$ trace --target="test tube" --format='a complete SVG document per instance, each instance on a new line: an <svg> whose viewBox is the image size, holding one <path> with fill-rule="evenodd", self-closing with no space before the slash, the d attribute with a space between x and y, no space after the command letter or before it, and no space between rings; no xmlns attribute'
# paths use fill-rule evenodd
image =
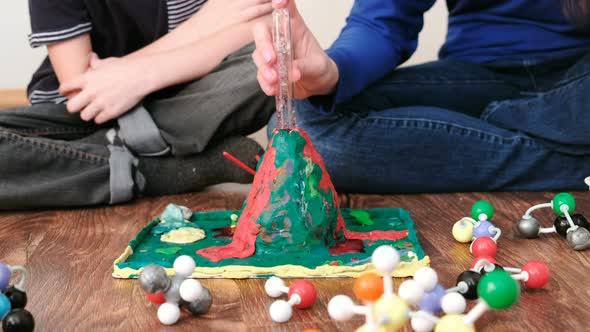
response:
<svg viewBox="0 0 590 332"><path fill-rule="evenodd" d="M291 33L290 14L288 9L278 9L273 12L273 36L275 51L277 58L277 68L279 87L276 95L277 129L281 130L288 129L292 129L296 128L296 124L294 100L294 87L291 79L293 64L293 59L291 43Z"/></svg>

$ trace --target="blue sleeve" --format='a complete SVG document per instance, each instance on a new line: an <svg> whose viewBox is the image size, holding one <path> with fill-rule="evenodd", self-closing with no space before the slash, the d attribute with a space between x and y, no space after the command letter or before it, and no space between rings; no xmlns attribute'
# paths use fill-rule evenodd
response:
<svg viewBox="0 0 590 332"><path fill-rule="evenodd" d="M368 86L383 77L409 58L416 51L418 35L423 26L423 14L434 5L435 0L356 0L346 24L339 37L331 47L327 50L327 54L334 60L339 70L339 84L334 95L310 99L312 103L325 112L333 111L335 105L348 100L359 93Z"/></svg>

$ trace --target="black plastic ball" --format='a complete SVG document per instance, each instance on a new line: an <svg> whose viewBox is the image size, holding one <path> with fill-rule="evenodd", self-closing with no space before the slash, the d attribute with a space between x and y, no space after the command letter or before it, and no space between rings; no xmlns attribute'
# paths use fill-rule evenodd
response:
<svg viewBox="0 0 590 332"><path fill-rule="evenodd" d="M207 288L203 288L203 292L199 299L187 304L189 311L195 316L202 315L208 313L212 305L212 298L210 293Z"/></svg>
<svg viewBox="0 0 590 332"><path fill-rule="evenodd" d="M570 224L565 216L560 216L562 217L557 217L554 223L555 228L558 234L564 238L568 237L567 236L567 231L570 227ZM571 216L574 225L585 228L590 230L590 224L584 216L580 214L575 214Z"/></svg>
<svg viewBox="0 0 590 332"><path fill-rule="evenodd" d="M34 319L31 313L24 309L12 309L6 316L3 321L2 327L4 332L33 332L35 325Z"/></svg>
<svg viewBox="0 0 590 332"><path fill-rule="evenodd" d="M6 297L10 300L12 310L13 309L18 309L16 308L24 309L27 303L27 297L26 293L18 289L13 286L10 286L10 287L6 289L4 293Z"/></svg>
<svg viewBox="0 0 590 332"><path fill-rule="evenodd" d="M457 279L456 283L457 285L461 282L465 282L467 284L468 288L467 292L461 293L465 298L470 300L474 300L478 298L477 291L477 286L481 276L480 274L474 271L469 270L460 274Z"/></svg>

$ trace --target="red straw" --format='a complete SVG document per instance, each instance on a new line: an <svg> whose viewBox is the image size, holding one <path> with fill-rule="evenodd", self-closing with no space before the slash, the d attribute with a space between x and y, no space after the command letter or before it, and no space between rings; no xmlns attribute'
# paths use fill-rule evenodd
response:
<svg viewBox="0 0 590 332"><path fill-rule="evenodd" d="M256 175L256 172L241 161L229 153L225 151L223 152L223 156L236 165L249 173L253 175Z"/></svg>

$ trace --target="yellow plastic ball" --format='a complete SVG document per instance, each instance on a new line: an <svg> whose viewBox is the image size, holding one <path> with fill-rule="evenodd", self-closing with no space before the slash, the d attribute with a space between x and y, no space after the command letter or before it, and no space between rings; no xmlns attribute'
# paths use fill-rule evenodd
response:
<svg viewBox="0 0 590 332"><path fill-rule="evenodd" d="M464 315L456 314L449 314L451 315L446 315L441 318L437 323L435 327L434 332L475 332L475 327L472 325L468 325L463 322Z"/></svg>
<svg viewBox="0 0 590 332"><path fill-rule="evenodd" d="M407 322L409 318L408 315L409 308L406 302L402 300L402 299L395 295L381 297L375 304L375 315L377 319L384 317L388 317L388 323L386 326L387 331L397 331L403 327Z"/></svg>
<svg viewBox="0 0 590 332"><path fill-rule="evenodd" d="M375 329L367 329L365 325L362 326L355 331L358 332L390 332L384 326L380 326Z"/></svg>
<svg viewBox="0 0 590 332"><path fill-rule="evenodd" d="M467 243L471 241L473 237L473 231L474 225L470 222L466 220L462 219L462 220L457 221L454 225L452 229L452 234L456 241L463 243Z"/></svg>

